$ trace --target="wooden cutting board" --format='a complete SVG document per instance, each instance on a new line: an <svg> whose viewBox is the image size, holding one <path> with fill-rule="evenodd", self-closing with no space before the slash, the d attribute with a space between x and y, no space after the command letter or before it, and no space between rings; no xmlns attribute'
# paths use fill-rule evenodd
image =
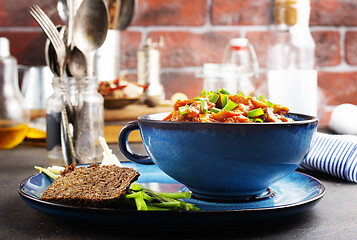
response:
<svg viewBox="0 0 357 240"><path fill-rule="evenodd" d="M121 109L105 109L104 113L104 117L105 121L129 121L136 120L139 116L153 113L168 112L172 111L172 106L164 105L153 107L149 107L145 105L139 104L132 104L134 105L129 105Z"/></svg>
<svg viewBox="0 0 357 240"><path fill-rule="evenodd" d="M153 107L148 107L145 105L137 104L129 105L121 109L105 109L104 115L105 121L105 127L104 129L105 133L105 137L108 143L117 143L119 134L122 128L129 122L137 119L139 116L153 113L168 112L172 111L172 106L168 106L164 105ZM129 136L129 142L141 142L140 131L133 131Z"/></svg>
<svg viewBox="0 0 357 240"><path fill-rule="evenodd" d="M172 111L172 106L166 105L162 105L155 107L149 107L145 105L141 104L133 104L120 109L104 109L104 119L106 122L109 121L129 121L136 120L139 116L153 113L168 112ZM30 111L31 119L33 119L41 117L45 117L46 113L47 112L43 109L35 109L37 110L32 110Z"/></svg>
<svg viewBox="0 0 357 240"><path fill-rule="evenodd" d="M168 112L172 111L172 106L168 105L162 105L154 107L149 107L145 105L141 104L133 104L120 109L104 109L104 120L105 118L104 137L108 143L117 143L119 134L121 129L129 122L137 119L139 116L153 113ZM141 142L141 139L139 131L133 131L129 137L129 142ZM45 117L45 110L31 110L31 119L33 119L41 117Z"/></svg>

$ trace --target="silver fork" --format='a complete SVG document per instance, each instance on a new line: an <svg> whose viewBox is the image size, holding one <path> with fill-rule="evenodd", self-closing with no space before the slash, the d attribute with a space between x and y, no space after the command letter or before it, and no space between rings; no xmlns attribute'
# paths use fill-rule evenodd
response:
<svg viewBox="0 0 357 240"><path fill-rule="evenodd" d="M59 64L60 72L59 71L60 78L64 78L64 70L66 62L67 52L66 46L57 29L53 23L40 7L38 5L34 5L28 9L30 13L37 22L47 36L51 42L54 48L57 55L57 60ZM76 162L76 158L75 153L73 141L69 128L68 116L67 112L66 105L69 107L69 111L73 116L73 110L68 98L67 104L65 98L66 97L62 96L62 109L61 113L62 119L61 130L61 134L62 150L65 162L68 166L72 163Z"/></svg>
<svg viewBox="0 0 357 240"><path fill-rule="evenodd" d="M51 42L56 52L60 70L59 71L60 77L64 77L64 70L66 61L67 51L66 46L58 31L56 27L43 10L37 5L34 5L28 9L30 13L37 22L48 38Z"/></svg>

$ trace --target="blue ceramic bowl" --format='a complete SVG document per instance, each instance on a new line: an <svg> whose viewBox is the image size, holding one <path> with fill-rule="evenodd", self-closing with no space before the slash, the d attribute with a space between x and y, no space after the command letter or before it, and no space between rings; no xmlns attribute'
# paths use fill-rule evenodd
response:
<svg viewBox="0 0 357 240"><path fill-rule="evenodd" d="M145 164L155 164L165 173L185 185L197 196L210 199L237 199L263 196L268 187L298 168L309 148L313 135L316 131L318 123L316 118L309 116L297 114L287 114L296 121L289 123L207 123L185 122L170 122L161 120L169 113L160 113L140 116L136 122L131 122L122 129L119 136L119 146L123 154L129 159L135 162ZM129 133L134 130L140 130L142 140L149 156L138 155L131 150L128 141Z"/></svg>

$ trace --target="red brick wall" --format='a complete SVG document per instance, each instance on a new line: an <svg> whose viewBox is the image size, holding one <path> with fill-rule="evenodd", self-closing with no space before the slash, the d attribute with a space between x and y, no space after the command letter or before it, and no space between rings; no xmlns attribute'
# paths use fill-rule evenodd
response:
<svg viewBox="0 0 357 240"><path fill-rule="evenodd" d="M224 48L229 39L233 37L246 36L255 47L262 70L262 82L265 78L264 71L266 56L266 46L272 29L271 24L271 13L272 5L271 0L256 0L252 1L242 0L137 0L135 16L131 25L127 30L122 32L122 54L121 69L126 70L130 76L135 78L136 68L136 52L142 45L146 37L150 36L155 39L159 36L165 36L165 45L162 50L161 64L162 68L162 82L165 88L167 98L177 91L186 93L190 97L196 95L202 87L202 79L195 79L195 73L204 63L211 62L219 63L222 58ZM347 102L357 104L357 1L347 0L311 0L311 15L310 22L311 30L317 46L317 67L319 72L318 79L319 85L325 95L326 111L322 124L326 124L329 114L334 106ZM29 6L36 3L48 13L55 23L62 23L56 12L56 0L0 0L0 36L10 37L12 54L18 59L20 64L31 65L44 65L44 50L45 36L27 12Z"/></svg>

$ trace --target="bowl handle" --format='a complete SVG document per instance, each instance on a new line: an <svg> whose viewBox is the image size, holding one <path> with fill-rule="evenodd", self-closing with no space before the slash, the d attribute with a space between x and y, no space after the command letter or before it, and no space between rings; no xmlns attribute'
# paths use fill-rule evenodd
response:
<svg viewBox="0 0 357 240"><path fill-rule="evenodd" d="M142 164L149 165L154 164L149 156L145 156L137 154L138 153L133 152L129 145L128 138L131 132L135 130L140 130L139 127L138 121L132 121L127 124L127 125L123 127L119 135L118 140L119 147L123 155L126 157L130 160L137 163Z"/></svg>

